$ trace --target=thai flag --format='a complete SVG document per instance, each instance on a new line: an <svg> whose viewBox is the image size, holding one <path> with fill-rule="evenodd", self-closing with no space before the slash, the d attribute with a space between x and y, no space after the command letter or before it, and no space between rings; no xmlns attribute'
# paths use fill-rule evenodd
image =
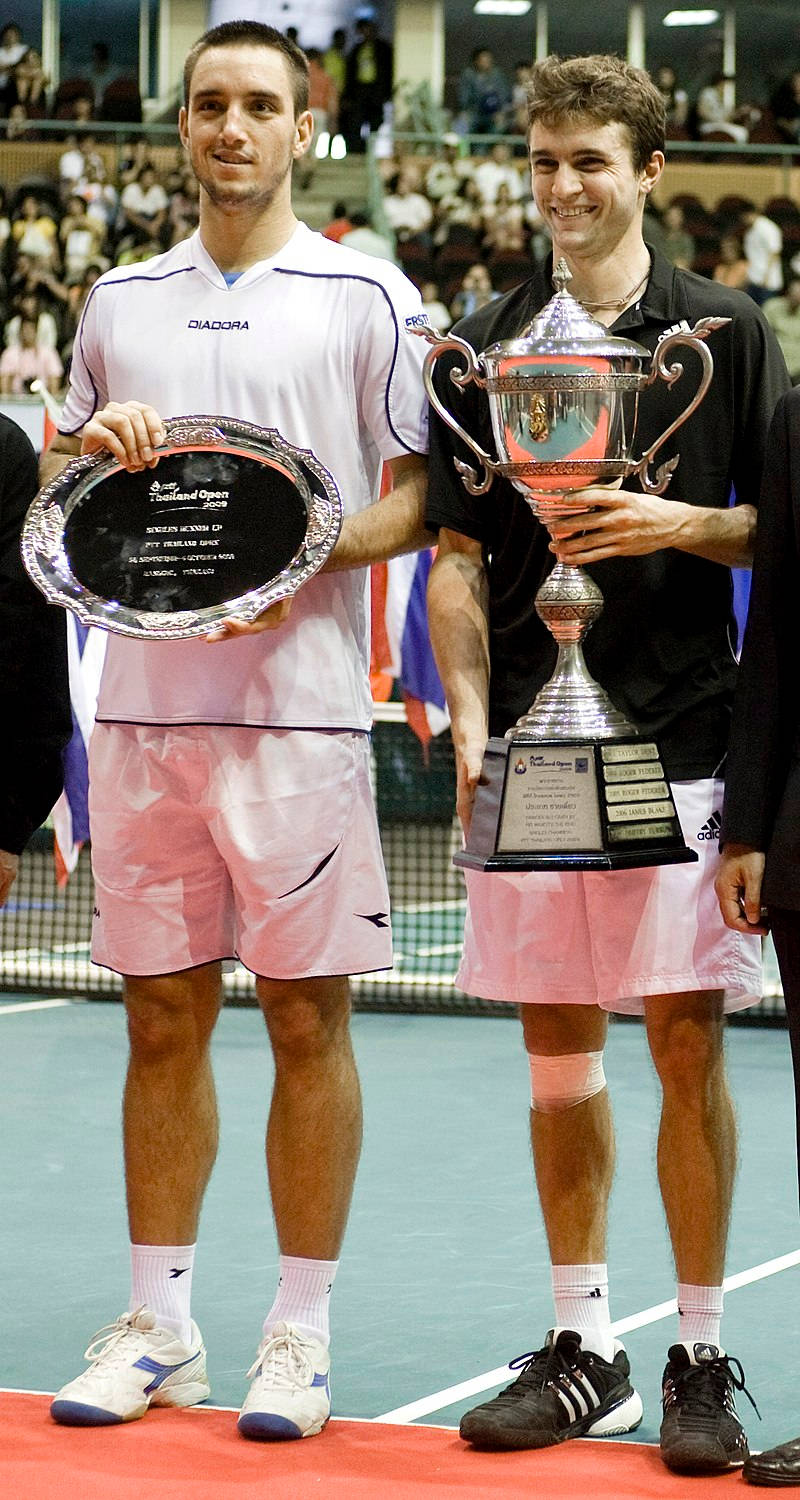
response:
<svg viewBox="0 0 800 1500"><path fill-rule="evenodd" d="M55 848L56 879L59 885L64 885L77 863L81 847L89 839L88 796L88 747L94 721L99 686L106 646L106 633L95 627L86 627L68 612L67 621L68 661L73 727L72 738L63 753L64 789L52 812Z"/></svg>
<svg viewBox="0 0 800 1500"><path fill-rule="evenodd" d="M54 854L57 884L64 885L77 864L81 847L89 839L88 800L88 745L93 725L106 645L106 632L85 626L67 611L67 647L73 730L71 739L63 753L64 789L51 814L54 836ZM30 389L41 397L44 409L42 451L46 450L57 433L61 410L57 401L41 381L33 381Z"/></svg>
<svg viewBox="0 0 800 1500"><path fill-rule="evenodd" d="M377 702L389 700L395 681L401 686L408 722L424 746L449 725L444 693L435 663L428 633L426 606L426 588L434 551L428 550L374 565L372 569L372 679L373 697Z"/></svg>

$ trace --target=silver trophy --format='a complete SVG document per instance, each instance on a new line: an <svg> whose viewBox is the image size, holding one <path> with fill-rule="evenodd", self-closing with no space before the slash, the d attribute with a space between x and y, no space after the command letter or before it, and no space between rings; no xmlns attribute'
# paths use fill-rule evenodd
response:
<svg viewBox="0 0 800 1500"><path fill-rule="evenodd" d="M702 318L691 331L667 334L654 354L635 342L611 335L566 289L571 273L562 259L554 272L555 295L517 338L492 345L479 355L461 337L418 330L432 345L422 372L432 407L478 458L478 469L456 457L454 463L469 494L485 494L497 473L512 481L543 525L587 513L576 493L592 485L617 483L637 474L646 494L662 494L678 462L677 455L651 472L658 451L701 404L713 375L713 360L704 340L728 318ZM696 857L685 846L656 744L643 738L587 670L581 642L604 606L599 588L581 568L556 562L535 600L536 610L558 644L555 670L528 710L502 740L490 740L466 850L456 862L482 868L605 868L686 861ZM670 386L684 373L682 364L668 361L678 347L694 349L701 361L701 381L691 400L663 434L638 458L632 457L640 394L660 378ZM465 365L451 369L450 378L461 389L472 383L486 391L498 459L487 453L446 408L433 385L434 366L445 351L457 351Z"/></svg>

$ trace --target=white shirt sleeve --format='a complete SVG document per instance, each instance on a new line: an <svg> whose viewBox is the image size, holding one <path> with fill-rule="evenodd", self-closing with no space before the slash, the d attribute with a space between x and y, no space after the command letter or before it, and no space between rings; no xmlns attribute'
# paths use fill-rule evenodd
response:
<svg viewBox="0 0 800 1500"><path fill-rule="evenodd" d="M360 421L369 433L382 458L389 459L412 452L423 453L428 450L428 422L427 401L422 379L422 366L428 347L427 342L412 330L430 323L417 289L398 269L385 265L380 286L359 284L354 297L354 345L356 352L355 380Z"/></svg>
<svg viewBox="0 0 800 1500"><path fill-rule="evenodd" d="M89 419L108 400L101 335L101 314L104 319L110 314L110 303L106 300L114 295L108 290L99 290L99 280L88 297L74 341L70 371L70 383L59 426L62 432L72 434L78 432Z"/></svg>

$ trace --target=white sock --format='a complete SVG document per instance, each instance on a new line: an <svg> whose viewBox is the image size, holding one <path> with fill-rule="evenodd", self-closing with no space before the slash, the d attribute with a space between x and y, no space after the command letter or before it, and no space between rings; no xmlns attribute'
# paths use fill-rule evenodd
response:
<svg viewBox="0 0 800 1500"><path fill-rule="evenodd" d="M278 1322L291 1323L301 1332L314 1337L327 1346L330 1342L329 1307L331 1290L339 1262L300 1258L281 1255L279 1259L279 1281L275 1299L263 1325L264 1334L269 1334Z"/></svg>
<svg viewBox="0 0 800 1500"><path fill-rule="evenodd" d="M555 1308L556 1329L570 1329L580 1334L583 1347L610 1361L613 1357L615 1339L611 1330L607 1264L585 1264L581 1265L553 1265L551 1269L552 1285Z"/></svg>
<svg viewBox="0 0 800 1500"><path fill-rule="evenodd" d="M723 1288L719 1286L710 1286L679 1283L677 1289L677 1297L679 1317L679 1340L683 1342L703 1342L720 1346L720 1327L723 1308Z"/></svg>
<svg viewBox="0 0 800 1500"><path fill-rule="evenodd" d="M190 1312L192 1276L196 1246L152 1246L131 1244L131 1287L130 1310L134 1311L143 1305L155 1313L158 1325L172 1330L184 1344L191 1345L191 1319Z"/></svg>

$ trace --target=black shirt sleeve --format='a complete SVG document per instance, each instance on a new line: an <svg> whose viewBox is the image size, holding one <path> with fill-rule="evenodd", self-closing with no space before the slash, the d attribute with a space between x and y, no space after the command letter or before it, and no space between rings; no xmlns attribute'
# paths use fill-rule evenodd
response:
<svg viewBox="0 0 800 1500"><path fill-rule="evenodd" d="M59 795L63 784L61 753L71 734L64 611L48 604L25 573L20 554L20 534L25 514L38 489L36 456L28 438L15 423L0 414L0 683L3 698L4 724L0 748L0 849L19 854L35 829L44 821Z"/></svg>

